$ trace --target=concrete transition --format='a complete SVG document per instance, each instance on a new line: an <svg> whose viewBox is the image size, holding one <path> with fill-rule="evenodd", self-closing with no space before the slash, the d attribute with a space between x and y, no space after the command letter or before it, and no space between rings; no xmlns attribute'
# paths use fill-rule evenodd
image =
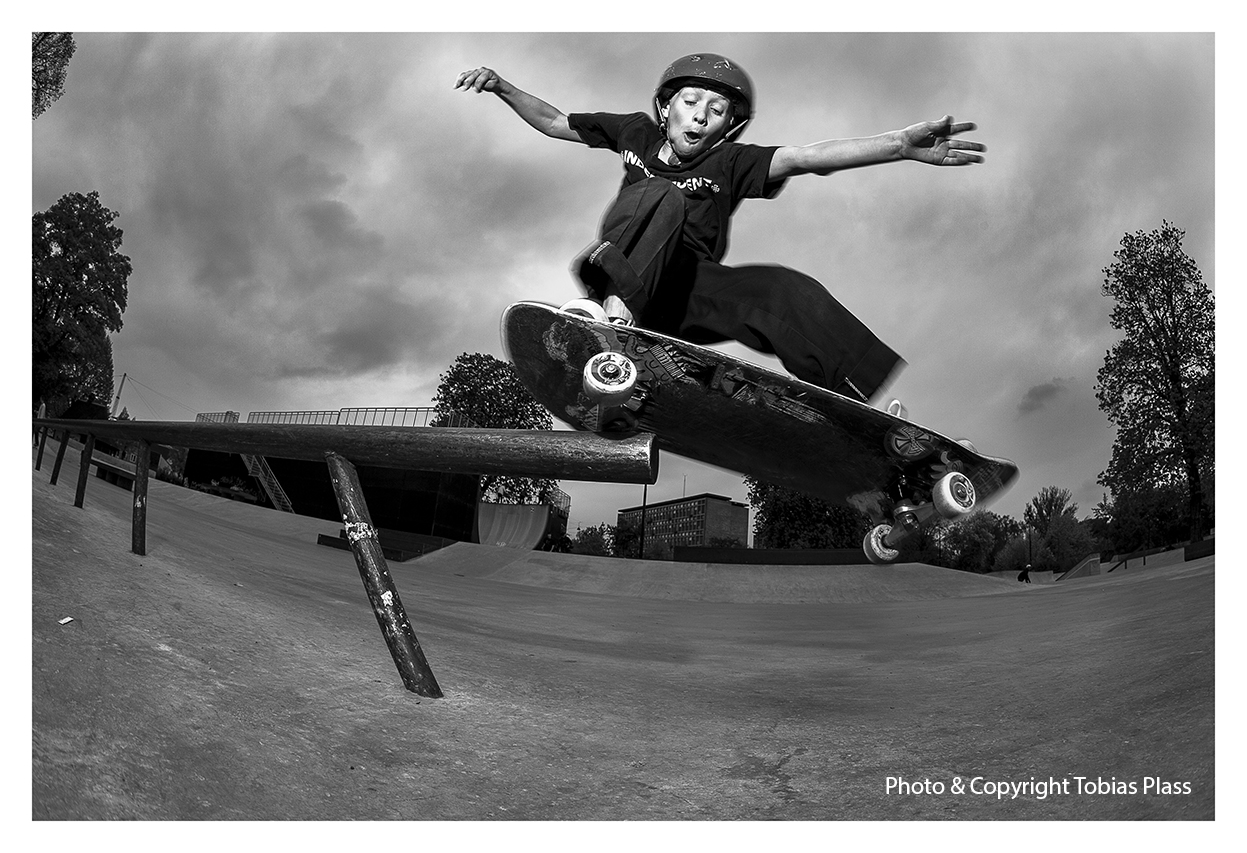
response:
<svg viewBox="0 0 1247 853"><path fill-rule="evenodd" d="M480 544L523 550L532 550L541 542L547 530L551 516L551 508L546 505L512 505L481 502L478 506L478 540Z"/></svg>
<svg viewBox="0 0 1247 853"><path fill-rule="evenodd" d="M36 820L404 820L439 821L672 820L1211 820L1215 816L1215 557L1038 585L912 564L886 567L736 566L619 561L463 543L389 568L445 698L417 697L400 682L349 553L317 546L317 534L337 535L339 524L230 501L152 481L146 556L129 552L130 491L98 487L82 509L73 505L73 481L52 487L45 469L32 476L32 817Z"/></svg>

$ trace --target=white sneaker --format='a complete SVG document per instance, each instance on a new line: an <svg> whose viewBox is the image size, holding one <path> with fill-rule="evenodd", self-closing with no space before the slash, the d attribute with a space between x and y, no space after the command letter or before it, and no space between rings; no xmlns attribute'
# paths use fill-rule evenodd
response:
<svg viewBox="0 0 1247 853"><path fill-rule="evenodd" d="M612 295L606 297L602 306L610 323L622 325L635 325L633 314L623 301L617 296Z"/></svg>
<svg viewBox="0 0 1247 853"><path fill-rule="evenodd" d="M579 316L598 322L606 323L611 321L602 305L593 299L585 298L578 298L566 303L560 307L562 311Z"/></svg>

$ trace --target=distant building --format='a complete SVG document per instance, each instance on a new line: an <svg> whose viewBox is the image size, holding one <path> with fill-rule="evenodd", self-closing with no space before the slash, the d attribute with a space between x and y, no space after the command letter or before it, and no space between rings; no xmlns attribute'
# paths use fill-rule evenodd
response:
<svg viewBox="0 0 1247 853"><path fill-rule="evenodd" d="M617 513L617 526L621 528L628 526L640 531L643 511L647 552L653 543L659 543L669 550L677 546L706 547L737 541L742 548L748 541L749 510L747 505L719 495L701 494L695 496L622 509Z"/></svg>

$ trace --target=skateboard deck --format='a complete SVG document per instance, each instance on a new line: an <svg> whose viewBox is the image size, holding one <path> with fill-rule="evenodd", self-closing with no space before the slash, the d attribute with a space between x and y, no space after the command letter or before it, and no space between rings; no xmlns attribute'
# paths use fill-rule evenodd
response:
<svg viewBox="0 0 1247 853"><path fill-rule="evenodd" d="M713 350L641 328L602 323L540 303L519 302L505 310L502 323L503 345L523 385L552 414L576 429L605 433L652 432L658 448L858 509L884 528L902 523L888 545L934 518L937 505L932 494L942 479L955 472L964 475L973 488L960 485L961 513L981 505L1011 485L1018 468L1008 460L981 455L965 443L836 393ZM635 368L635 385L626 401L604 401L584 389L585 364L604 351L623 355Z"/></svg>

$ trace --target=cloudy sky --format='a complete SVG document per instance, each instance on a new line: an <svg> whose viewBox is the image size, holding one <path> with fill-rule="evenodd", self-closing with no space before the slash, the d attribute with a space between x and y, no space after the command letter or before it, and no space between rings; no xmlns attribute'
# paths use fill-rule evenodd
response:
<svg viewBox="0 0 1247 853"><path fill-rule="evenodd" d="M576 295L567 264L590 239L622 172L614 154L539 136L494 97L454 91L457 74L482 64L565 111L647 111L658 73L675 57L700 50L725 53L749 71L758 93L757 116L743 142L795 144L882 132L947 113L979 125L970 137L988 145L985 165L943 170L909 163L792 180L777 200L746 202L736 216L727 263L777 262L817 277L910 362L894 387L914 420L1019 463L1022 479L993 509L1014 516L1045 485L1069 488L1085 517L1102 497L1095 478L1108 464L1114 433L1094 400L1095 374L1115 338L1099 286L1124 233L1176 224L1214 293L1214 37L1210 34L332 34L79 34L63 97L33 124L32 214L67 193L96 191L118 217L133 266L123 330L114 337L115 368L130 375L121 403L140 420L186 420L201 412L429 405L440 375L463 351L502 354L497 321L506 304L523 299L559 303ZM745 499L741 477L664 455L651 502L705 491ZM563 483L573 498L572 527L613 521L616 508L641 503L641 488Z"/></svg>

